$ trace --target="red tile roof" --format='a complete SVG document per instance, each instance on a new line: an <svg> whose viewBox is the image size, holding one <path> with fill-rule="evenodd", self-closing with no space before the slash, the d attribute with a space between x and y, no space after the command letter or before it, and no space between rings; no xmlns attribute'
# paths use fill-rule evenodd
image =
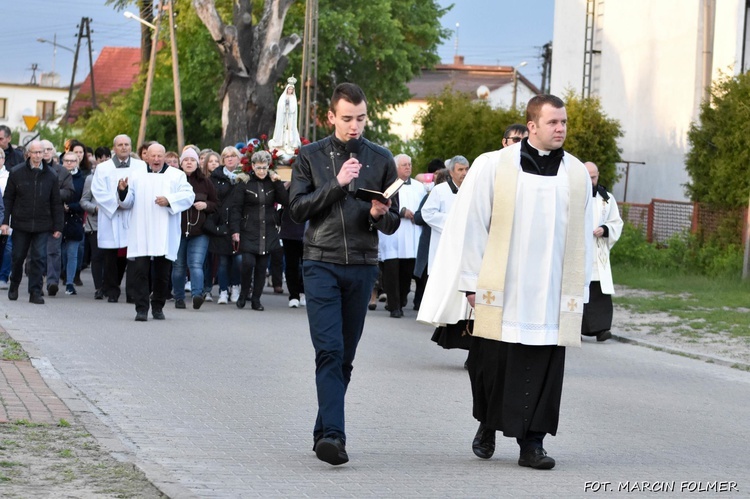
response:
<svg viewBox="0 0 750 499"><path fill-rule="evenodd" d="M138 76L140 68L140 47L104 47L95 62L93 70L97 104L105 101L115 93L130 88L135 82ZM89 74L79 88L78 92L73 100L68 117L68 122L72 123L87 110L92 107L91 96L91 75Z"/></svg>
<svg viewBox="0 0 750 499"><path fill-rule="evenodd" d="M448 86L452 85L454 90L463 93L469 93L475 97L478 86L484 85L492 91L512 82L513 66L503 66L469 65L463 64L463 58L459 56L454 64L437 65L431 70L423 70L421 74L407 84L414 100L424 100L430 96L439 95ZM525 78L522 74L518 73L519 82L522 82L538 94L538 88Z"/></svg>

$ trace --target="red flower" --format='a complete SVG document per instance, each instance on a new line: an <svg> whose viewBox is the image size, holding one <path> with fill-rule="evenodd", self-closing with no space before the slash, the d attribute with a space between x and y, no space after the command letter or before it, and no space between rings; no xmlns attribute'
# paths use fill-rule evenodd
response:
<svg viewBox="0 0 750 499"><path fill-rule="evenodd" d="M275 148L272 153L272 159L274 160L278 158L278 152Z"/></svg>
<svg viewBox="0 0 750 499"><path fill-rule="evenodd" d="M295 157L296 156L299 155L299 148L296 148L294 152Z"/></svg>
<svg viewBox="0 0 750 499"><path fill-rule="evenodd" d="M311 143L307 138L303 137L301 139L301 144L303 145L307 145Z"/></svg>
<svg viewBox="0 0 750 499"><path fill-rule="evenodd" d="M246 157L242 157L240 161L242 165L248 165L249 163L249 159Z"/></svg>
<svg viewBox="0 0 750 499"><path fill-rule="evenodd" d="M248 148L246 147L242 147L244 148L240 149L240 153L242 154L246 154L248 150Z"/></svg>
<svg viewBox="0 0 750 499"><path fill-rule="evenodd" d="M267 136L266 134L262 134L260 137L261 140L263 141L267 140Z"/></svg>

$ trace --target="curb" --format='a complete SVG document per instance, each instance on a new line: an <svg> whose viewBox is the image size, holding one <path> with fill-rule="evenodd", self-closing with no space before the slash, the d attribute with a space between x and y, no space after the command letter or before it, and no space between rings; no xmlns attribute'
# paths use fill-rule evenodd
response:
<svg viewBox="0 0 750 499"><path fill-rule="evenodd" d="M750 364L740 361L719 357L682 349L671 346L666 346L662 344L650 342L639 339L630 338L619 334L612 333L612 339L621 342L646 347L651 349L698 360L708 363L719 365L750 372Z"/></svg>

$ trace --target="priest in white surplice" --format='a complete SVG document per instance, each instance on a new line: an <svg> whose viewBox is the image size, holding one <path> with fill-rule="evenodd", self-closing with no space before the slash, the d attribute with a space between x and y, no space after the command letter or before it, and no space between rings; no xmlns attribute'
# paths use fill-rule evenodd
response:
<svg viewBox="0 0 750 499"><path fill-rule="evenodd" d="M598 183L599 177L599 171L597 165L591 161L584 163L589 173L593 188L593 239L594 245L591 282L589 288L589 301L584 307L581 334L585 336L595 336L599 342L605 341L611 337L611 330L613 315L612 295L615 293L610 263L610 250L619 239L622 232L623 224L616 201L611 193L603 186Z"/></svg>
<svg viewBox="0 0 750 499"><path fill-rule="evenodd" d="M419 277L413 276L415 262L422 228L414 223L414 215L426 193L426 189L423 184L411 178L412 165L411 158L405 154L400 154L394 157L399 178L405 182L398 191L401 223L395 234L379 236L379 254L383 264L382 278L383 288L387 296L387 305L392 318L399 318L403 316L403 309L406 305L412 278L418 281Z"/></svg>
<svg viewBox="0 0 750 499"><path fill-rule="evenodd" d="M592 218L591 213L591 183L582 162L562 150L566 134L567 116L563 101L554 96L541 95L530 99L527 110L529 137L510 147L480 156L471 167L471 191L465 193L468 197L458 290L465 292L476 313L468 363L473 395L473 415L481 422L472 445L475 455L489 459L495 450L495 430L516 438L520 448L519 466L550 470L556 463L542 447L545 434L557 434L566 346L580 346L581 316L590 278Z"/></svg>
<svg viewBox="0 0 750 499"><path fill-rule="evenodd" d="M132 179L124 178L118 182L119 203L122 208L132 210L128 233L127 256L129 260L126 285L128 295L135 301L136 321L146 321L149 308L149 276L153 264L151 304L153 319L164 319L163 308L169 291L171 262L176 259L181 239L181 212L191 207L194 201L195 194L183 171L169 166L164 162L165 148L157 142L148 148L149 168L147 172L134 172Z"/></svg>
<svg viewBox="0 0 750 499"><path fill-rule="evenodd" d="M132 176L135 172L145 172L147 168L146 162L131 157L132 147L130 138L126 135L117 135L113 142L113 157L97 166L94 172L91 187L92 194L97 204L98 212L97 216L98 222L97 243L102 252L103 272L102 294L107 297L109 302L114 303L118 301L120 294L120 278L118 268L118 249L127 247L127 240L128 228L131 212L120 207L118 202L117 187L119 181L124 178Z"/></svg>

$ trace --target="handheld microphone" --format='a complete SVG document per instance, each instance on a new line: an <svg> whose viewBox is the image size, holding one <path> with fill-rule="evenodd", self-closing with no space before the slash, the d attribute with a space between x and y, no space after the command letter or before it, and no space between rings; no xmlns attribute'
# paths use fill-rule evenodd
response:
<svg viewBox="0 0 750 499"><path fill-rule="evenodd" d="M351 158L357 159L359 151L361 146L362 141L361 137L356 139L351 139L347 141L345 146L347 152L349 152ZM355 179L353 179L348 186L348 192L355 192Z"/></svg>

